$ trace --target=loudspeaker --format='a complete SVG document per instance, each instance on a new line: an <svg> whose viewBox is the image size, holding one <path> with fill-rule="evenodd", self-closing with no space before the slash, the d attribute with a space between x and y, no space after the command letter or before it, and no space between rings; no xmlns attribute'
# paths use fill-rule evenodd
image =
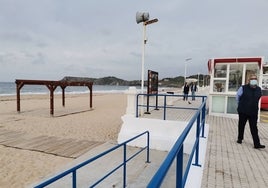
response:
<svg viewBox="0 0 268 188"><path fill-rule="evenodd" d="M149 20L149 13L147 12L137 12L136 15L136 21L138 25L140 22L144 22Z"/></svg>

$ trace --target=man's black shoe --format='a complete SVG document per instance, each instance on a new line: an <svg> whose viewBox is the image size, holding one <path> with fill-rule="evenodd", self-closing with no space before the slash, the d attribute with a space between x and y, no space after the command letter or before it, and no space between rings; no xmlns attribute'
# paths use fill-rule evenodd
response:
<svg viewBox="0 0 268 188"><path fill-rule="evenodd" d="M242 144L242 140L238 139L237 142L237 143Z"/></svg>
<svg viewBox="0 0 268 188"><path fill-rule="evenodd" d="M265 145L261 145L261 144L253 147L256 149L260 149L265 148Z"/></svg>

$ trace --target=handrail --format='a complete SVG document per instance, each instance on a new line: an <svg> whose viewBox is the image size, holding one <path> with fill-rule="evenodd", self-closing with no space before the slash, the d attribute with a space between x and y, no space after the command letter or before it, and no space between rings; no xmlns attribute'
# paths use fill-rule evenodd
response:
<svg viewBox="0 0 268 188"><path fill-rule="evenodd" d="M80 168L90 163L119 148L123 146L124 148L124 153L123 162L116 167L92 185L89 187L94 187L109 176L118 169L123 166L123 187L126 187L126 163L132 159L140 153L147 148L147 153L146 162L149 163L149 136L150 136L148 131L146 131L126 141L111 148L100 154L81 163L77 165L72 168L65 171L35 186L34 188L42 188L66 176L67 175L72 173L72 188L76 188L76 171ZM140 150L128 158L126 156L126 149L127 143L128 143L146 134L147 134L147 146L144 147Z"/></svg>
<svg viewBox="0 0 268 188"><path fill-rule="evenodd" d="M199 144L200 130L202 130L202 136L200 137L204 137L205 114L206 108L206 98L207 97L203 98L201 106L200 106L195 114L191 119L182 133L170 151L162 164L151 180L147 186L149 188L156 188L160 187L167 173L175 158L177 158L176 171L176 186L177 188L181 188L185 186L185 185L190 168L191 164L194 155L195 153L195 161L193 165L197 166L201 166L199 163ZM195 121L196 121L196 140L195 140L193 148L190 154L189 158L184 174L183 173L183 144Z"/></svg>
<svg viewBox="0 0 268 188"><path fill-rule="evenodd" d="M140 116L139 115L139 107L147 107L147 105L141 104L139 104L139 96L146 96L148 97L153 96L160 97L164 97L164 102L163 106L159 106L158 103L155 105L148 105L148 107L154 107L156 109L163 108L163 120L166 120L166 109L186 109L197 110L198 108L183 107L179 107L169 106L167 104L167 98L170 97L182 97L185 95L176 95L158 94L137 94L136 97L136 117ZM207 97L208 96L201 95L195 95L195 98L202 98L202 103ZM192 97L192 95L188 95L188 97Z"/></svg>

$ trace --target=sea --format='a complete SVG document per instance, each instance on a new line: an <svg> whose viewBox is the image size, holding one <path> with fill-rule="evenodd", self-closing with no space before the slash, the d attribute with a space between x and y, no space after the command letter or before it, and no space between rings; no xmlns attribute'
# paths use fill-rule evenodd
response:
<svg viewBox="0 0 268 188"><path fill-rule="evenodd" d="M93 85L93 94L96 93L124 93L131 86L120 86L114 85L116 86L106 85ZM24 85L20 91L21 95L44 94L49 94L49 89L44 85ZM15 82L0 82L0 96L9 96L16 95L16 86ZM67 86L65 90L65 94L80 94L89 93L89 89L87 87L81 86ZM59 87L58 86L54 93L55 94L61 94L62 92L61 88ZM140 87L136 87L138 91L139 89L140 91Z"/></svg>

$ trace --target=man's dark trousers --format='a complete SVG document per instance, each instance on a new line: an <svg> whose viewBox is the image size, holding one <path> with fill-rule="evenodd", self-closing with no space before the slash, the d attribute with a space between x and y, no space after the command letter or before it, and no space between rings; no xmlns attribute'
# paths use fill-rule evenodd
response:
<svg viewBox="0 0 268 188"><path fill-rule="evenodd" d="M254 146L256 146L260 145L260 142L258 134L257 121L257 115L248 115L241 113L239 113L238 131L238 140L243 140L244 133L245 127L247 121L248 119L249 123L250 129L254 144Z"/></svg>

